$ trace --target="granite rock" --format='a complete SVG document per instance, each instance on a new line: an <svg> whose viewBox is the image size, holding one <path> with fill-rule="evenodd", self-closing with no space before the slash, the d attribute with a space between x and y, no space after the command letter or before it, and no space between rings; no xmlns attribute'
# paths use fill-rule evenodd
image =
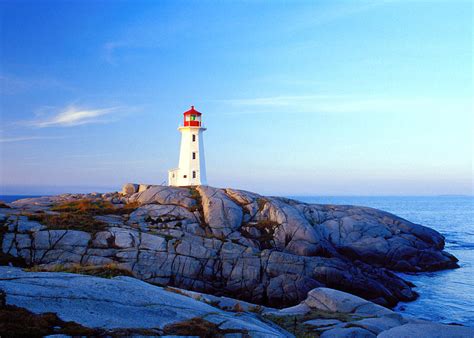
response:
<svg viewBox="0 0 474 338"><path fill-rule="evenodd" d="M122 189L128 193L119 199L118 211L124 202L139 205L128 214L100 215L93 216L106 225L92 234L85 231L53 228L29 220L25 215L36 212L52 213L51 207L57 204L84 199L95 201L117 199L118 193L67 194L21 200L11 203L12 209L2 209L3 218L0 224L4 229L2 251L33 265L76 264L116 264L142 280L204 292L231 296L245 301L280 307L297 304L306 299L308 292L316 287L326 287L348 292L385 306L393 306L399 301L413 300L418 295L412 290L412 286L389 270L420 271L454 267L456 259L444 251L444 237L434 230L414 224L386 212L364 207L308 204L285 198L269 197L234 189L222 189L205 186L185 187L128 184ZM361 306L359 310L376 311L368 304Z"/></svg>

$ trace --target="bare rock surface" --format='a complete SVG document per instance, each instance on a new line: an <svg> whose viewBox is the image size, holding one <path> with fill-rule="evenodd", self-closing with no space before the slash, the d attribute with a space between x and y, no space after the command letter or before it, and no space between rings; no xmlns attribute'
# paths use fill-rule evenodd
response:
<svg viewBox="0 0 474 338"><path fill-rule="evenodd" d="M430 322L405 317L379 305L356 296L341 291L323 287L319 287L310 291L307 298L297 306L278 310L272 309L265 309L265 314L279 318L278 322L289 322L291 327L292 320L298 325L302 325L306 333L317 332L322 338L341 337L386 337L460 337L474 337L474 328L457 325L450 325ZM311 318L315 318L299 324L298 319ZM284 317L290 319L285 321Z"/></svg>
<svg viewBox="0 0 474 338"><path fill-rule="evenodd" d="M377 337L382 338L401 338L422 337L451 338L474 337L474 330L473 328L456 325L447 325L435 323L425 323L423 324L409 324L398 326L380 333Z"/></svg>
<svg viewBox="0 0 474 338"><path fill-rule="evenodd" d="M92 276L60 272L28 272L16 267L1 266L0 271L0 292L6 305L24 308L35 314L55 313L62 321L78 323L84 327L114 332L144 332L138 330L151 330L157 335L168 334L170 327L176 326L187 329L186 335L194 335L192 323L197 321L201 325L214 325L223 337L290 337L299 336L346 337L473 337L474 329L462 326L433 323L406 318L387 309L380 311L381 306L343 292L322 287L311 290L307 298L298 305L291 308L277 309L250 303L227 297L223 297L175 288L153 285L134 278L122 276L109 279Z"/></svg>
<svg viewBox="0 0 474 338"><path fill-rule="evenodd" d="M20 200L10 204L11 209L0 209L1 242L3 255L25 260L26 264L52 268L56 265L97 265L116 264L144 281L223 296L227 296L258 304L281 307L297 304L306 299L308 292L316 287L326 287L351 293L384 306L393 306L399 301L409 301L417 297L410 283L398 277L392 271L423 271L456 267L456 258L444 251L444 237L435 231L383 211L362 207L308 204L285 198L262 196L254 193L233 189L222 189L205 186L193 187L174 187L150 185L127 184L121 193L68 194ZM101 223L97 228L79 225L65 226L38 221L38 215L64 215L52 207L68 202L82 200L111 203L110 214L93 215L91 219ZM127 210L127 205L135 206Z"/></svg>
<svg viewBox="0 0 474 338"><path fill-rule="evenodd" d="M289 337L293 336L277 326L261 321L252 313L235 313L225 311L189 297L128 277L118 277L111 279L65 273L31 272L25 272L18 268L0 267L0 288L6 295L7 304L25 308L35 313L54 312L64 321L73 321L89 328L122 329L131 328L151 329L163 329L166 325L173 324L196 318L201 318L216 324L224 329L231 328L254 337Z"/></svg>

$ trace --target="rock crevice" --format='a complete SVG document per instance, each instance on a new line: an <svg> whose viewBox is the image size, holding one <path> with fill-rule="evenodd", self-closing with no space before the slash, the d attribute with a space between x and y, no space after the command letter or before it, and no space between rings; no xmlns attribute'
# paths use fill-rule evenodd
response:
<svg viewBox="0 0 474 338"><path fill-rule="evenodd" d="M444 237L434 230L415 224L383 211L363 207L308 204L285 198L260 196L254 193L232 189L222 189L205 186L190 188L130 184L125 186L122 194L70 194L22 200L11 203L10 209L0 209L2 233L2 250L5 255L24 259L28 264L51 268L77 264L99 266L115 264L142 280L162 285L170 285L218 295L226 295L264 305L279 306L293 305L305 299L308 291L316 287L325 286L352 293L386 306L393 306L399 301L413 300L417 296L409 284L390 271L424 271L456 267L456 259L444 251ZM43 224L33 221L31 215L64 214L57 205L84 200L111 204L111 214L99 214L92 217L102 224L98 230L92 231L77 225L71 228L56 225ZM132 202L134 208L126 208Z"/></svg>

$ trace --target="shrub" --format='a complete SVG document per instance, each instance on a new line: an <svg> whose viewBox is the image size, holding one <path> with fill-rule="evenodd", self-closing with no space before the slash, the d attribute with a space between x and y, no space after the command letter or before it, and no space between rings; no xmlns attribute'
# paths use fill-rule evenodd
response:
<svg viewBox="0 0 474 338"><path fill-rule="evenodd" d="M217 324L208 321L198 317L180 322L166 325L163 329L164 335L192 336L207 337L220 337L226 334L235 333L248 334L248 331L244 330L228 329L220 329Z"/></svg>
<svg viewBox="0 0 474 338"><path fill-rule="evenodd" d="M235 312L244 312L244 308L242 306L238 301L233 307L232 311Z"/></svg>
<svg viewBox="0 0 474 338"><path fill-rule="evenodd" d="M207 227L206 226L204 219L204 214L202 202L202 198L200 194L196 188L191 186L190 190L191 198L192 198L196 201L196 205L193 206L188 209L192 212L198 211L200 215L201 223L202 224L200 224L203 229Z"/></svg>
<svg viewBox="0 0 474 338"><path fill-rule="evenodd" d="M190 296L181 290L180 289L168 286L167 286L163 289L166 291L174 293L188 297L190 297Z"/></svg>
<svg viewBox="0 0 474 338"><path fill-rule="evenodd" d="M93 215L121 214L127 214L132 212L139 206L138 202L129 203L120 208L116 207L112 203L108 201L99 200L81 199L83 200L71 201L56 205L51 208L52 211L62 212L85 213Z"/></svg>
<svg viewBox="0 0 474 338"><path fill-rule="evenodd" d="M128 276L133 277L133 274L128 270L124 269L120 267L115 263L110 263L103 265L90 265L72 264L66 265L58 264L50 266L34 266L25 270L31 272L65 272L95 276L105 278L112 278L118 276Z"/></svg>
<svg viewBox="0 0 474 338"><path fill-rule="evenodd" d="M264 198L260 198L262 197L258 198L257 199L258 211L261 212L264 208L267 202L268 201Z"/></svg>
<svg viewBox="0 0 474 338"><path fill-rule="evenodd" d="M263 312L264 308L260 305L256 305L254 306L250 306L248 309L249 312L258 313L256 314L261 314Z"/></svg>
<svg viewBox="0 0 474 338"><path fill-rule="evenodd" d="M48 229L55 230L79 230L94 233L105 229L107 225L106 223L95 219L93 215L85 213L84 214L78 213L73 213L67 212L69 213L53 214L55 215L47 214L28 214L27 216L30 220L38 222L45 225Z"/></svg>
<svg viewBox="0 0 474 338"><path fill-rule="evenodd" d="M315 319L336 319L345 322L349 322L363 318L361 317L350 314L337 312L333 312L313 309L307 313L298 315L292 315L282 316L271 314L263 314L263 317L273 322L279 326L292 333L297 337L319 337L320 331L315 327L306 325L305 322Z"/></svg>
<svg viewBox="0 0 474 338"><path fill-rule="evenodd" d="M83 199L69 202L56 205L50 209L60 213L58 214L48 214L44 213L38 214L27 214L29 219L43 224L49 229L81 230L93 233L106 229L107 223L98 220L93 217L98 215L123 214L128 214L134 211L140 205L136 202L124 205L122 208L118 208L108 201Z"/></svg>
<svg viewBox="0 0 474 338"><path fill-rule="evenodd" d="M90 329L82 326L74 322L63 322L56 314L52 313L35 314L25 309L11 305L6 305L5 296L2 292L0 295L0 335L7 337L41 337L53 334L62 334L72 336L98 336L104 334L98 329Z"/></svg>

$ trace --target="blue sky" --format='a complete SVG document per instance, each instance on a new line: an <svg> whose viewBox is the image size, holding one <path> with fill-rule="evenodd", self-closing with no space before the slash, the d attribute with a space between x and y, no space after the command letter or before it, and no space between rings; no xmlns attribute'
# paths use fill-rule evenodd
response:
<svg viewBox="0 0 474 338"><path fill-rule="evenodd" d="M405 195L472 194L473 120L472 3L467 1L132 1L1 1L0 6L1 24L1 59L0 194L25 194L116 190L125 182L163 183L169 169L177 166L180 138L177 129L183 112L193 105L204 114L206 159L209 185L247 189L266 194L293 195Z"/></svg>

